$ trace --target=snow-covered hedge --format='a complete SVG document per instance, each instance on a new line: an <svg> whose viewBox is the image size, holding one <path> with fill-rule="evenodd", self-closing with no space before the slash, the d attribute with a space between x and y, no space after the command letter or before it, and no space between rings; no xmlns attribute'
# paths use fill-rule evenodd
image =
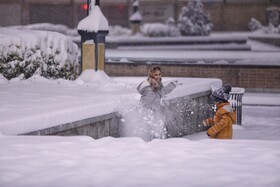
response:
<svg viewBox="0 0 280 187"><path fill-rule="evenodd" d="M20 30L8 28L0 28L0 72L5 78L10 79L17 77L23 73L24 78L29 78L34 74L38 74L47 78L61 78L73 80L77 77L79 67L78 56L78 46L64 35L59 33L43 31L25 30Z"/></svg>
<svg viewBox="0 0 280 187"><path fill-rule="evenodd" d="M119 37L123 36L128 37L126 36L131 36L131 30L127 28L117 25L115 26L109 26L109 32L108 36L113 37Z"/></svg>
<svg viewBox="0 0 280 187"><path fill-rule="evenodd" d="M179 36L181 35L179 30L176 26L175 20L174 19L170 17L171 18L168 18L165 24L159 23L147 23L142 25L141 28L141 32L144 36L153 37L171 36Z"/></svg>
<svg viewBox="0 0 280 187"><path fill-rule="evenodd" d="M168 36L168 29L167 25L160 23L147 23L141 26L141 33L145 36L153 37L157 37Z"/></svg>

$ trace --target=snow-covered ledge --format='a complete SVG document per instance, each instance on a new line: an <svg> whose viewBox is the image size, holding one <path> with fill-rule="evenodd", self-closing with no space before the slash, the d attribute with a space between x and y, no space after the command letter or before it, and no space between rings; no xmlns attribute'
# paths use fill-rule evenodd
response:
<svg viewBox="0 0 280 187"><path fill-rule="evenodd" d="M67 136L84 135L89 136L95 139L101 138L106 136L119 137L119 127L121 116L116 112L115 112L103 115L89 118L72 122L40 130L22 134L20 135L52 135Z"/></svg>
<svg viewBox="0 0 280 187"><path fill-rule="evenodd" d="M52 80L46 79L38 75L35 75L27 80L18 78L9 80L0 75L0 92L1 96L0 105L0 133L4 135L21 135L25 134L42 135L87 135L97 139L106 136L119 136L118 131L121 119L120 118L126 114L122 112L123 108L129 109L138 106L140 97L136 90L137 85L147 77L109 77L102 71L89 70L82 73L80 77L74 81L62 80L64 79ZM177 79L184 85L178 86L166 99L168 107L177 104L184 104L185 110L188 115L196 121L191 121L190 125L201 122L194 116L205 110L200 103L206 103L211 85L218 87L221 85L221 80L217 79L185 78L169 78L163 77L163 85ZM170 136L178 136L181 134L174 134L170 133ZM190 98L199 101L194 103ZM181 113L176 116L181 117ZM197 131L188 131L192 133Z"/></svg>
<svg viewBox="0 0 280 187"><path fill-rule="evenodd" d="M207 129L202 124L202 120L206 118L211 113L210 108L205 108L209 102L209 98L210 90L208 91L200 92L191 95L172 99L167 101L168 103L168 107L175 108L175 115L173 110L172 119L168 119L167 134L168 138L175 137L179 137L196 133ZM122 116L117 112L108 114L94 117L72 122L40 130L22 134L20 135L52 135L67 136L84 135L89 136L96 139L108 136L116 137L120 137L121 135L122 124L121 120ZM183 109L183 112L178 111Z"/></svg>
<svg viewBox="0 0 280 187"><path fill-rule="evenodd" d="M175 137L179 137L196 133L207 129L202 124L202 120L207 118L211 112L210 108L208 108L210 102L209 100L210 90L201 92L176 98L166 100L166 106L171 108L174 110L169 110L173 113L167 119L167 138ZM20 135L52 135L67 136L84 135L89 136L96 139L108 136L117 137L121 137L122 125L122 115L118 112L114 112L107 114L103 115L80 120L68 123L62 124L57 126L22 134Z"/></svg>

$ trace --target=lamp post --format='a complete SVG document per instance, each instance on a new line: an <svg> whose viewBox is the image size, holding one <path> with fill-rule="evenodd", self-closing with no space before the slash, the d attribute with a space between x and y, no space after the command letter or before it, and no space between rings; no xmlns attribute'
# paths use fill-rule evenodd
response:
<svg viewBox="0 0 280 187"><path fill-rule="evenodd" d="M139 32L140 32L140 24L142 20L142 17L138 9L139 5L139 1L137 0L133 0L133 12L129 19L130 21L131 31L132 29L132 35L134 35Z"/></svg>
<svg viewBox="0 0 280 187"><path fill-rule="evenodd" d="M109 31L108 21L103 14L100 9L100 0L87 0L88 4L88 16L79 22L78 27L78 32L81 36L82 47L81 52L82 50L82 71L89 69L94 69L95 71L100 70L104 71L105 67L105 38Z"/></svg>

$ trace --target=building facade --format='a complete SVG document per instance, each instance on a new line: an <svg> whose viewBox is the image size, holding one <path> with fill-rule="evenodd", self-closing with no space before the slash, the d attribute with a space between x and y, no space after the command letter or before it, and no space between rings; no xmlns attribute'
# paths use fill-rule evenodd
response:
<svg viewBox="0 0 280 187"><path fill-rule="evenodd" d="M84 18L87 14L87 12L84 8L88 0L0 0L0 26L23 25L37 23L49 23L66 25L72 28L76 27L80 20ZM267 14L267 10L270 8L280 8L280 0L200 0L203 2L205 11L209 12L214 25L213 30L218 31L244 31L248 30L248 24L251 18L254 18L258 20L264 25L268 25ZM170 16L177 20L177 19L182 7L186 5L190 0L139 0L139 10L143 18L143 23L152 23L159 22L164 23ZM101 7L102 11L108 20L110 25L120 25L125 27L129 27L129 17L132 11L132 0L100 0Z"/></svg>

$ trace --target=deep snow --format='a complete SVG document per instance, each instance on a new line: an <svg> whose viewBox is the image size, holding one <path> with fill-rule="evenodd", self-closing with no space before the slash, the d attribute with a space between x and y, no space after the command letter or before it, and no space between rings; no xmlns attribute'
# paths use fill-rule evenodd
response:
<svg viewBox="0 0 280 187"><path fill-rule="evenodd" d="M31 187L44 186L76 186L89 187L96 186L100 187L107 186L134 187L139 186L150 187L159 186L163 187L172 186L176 187L213 186L224 186L245 187L250 186L261 187L265 186L278 187L280 183L279 175L280 171L280 106L243 106L243 126L234 126L234 133L233 140L210 140L203 132L181 138L175 138L162 140L156 139L150 142L146 142L139 138L135 137L114 138L108 137L97 140L83 136L66 137L50 136L14 136L0 135L0 186L10 186L17 187L27 186ZM88 71L76 81L54 80L49 80L36 76L28 80L1 81L0 87L1 131L7 133L7 129L17 133L31 124L30 128L36 128L53 120L58 123L60 119L71 119L71 117L83 117L82 112L92 111L88 115L98 115L100 111L105 112L112 109L116 98L124 93L124 99L138 101L139 97L135 90L136 86L143 77L137 78L117 78L111 79L101 72L95 73ZM218 80L208 79L187 79L178 79L183 82L183 86L174 92L174 96L184 91L184 83L193 83L195 89L208 89L209 83L222 84ZM244 102L257 104L262 99L262 95L252 94L254 98L250 100L245 93ZM270 94L271 98L266 100L267 104L279 102L280 94ZM186 84L185 91L190 89L191 85ZM9 123L13 124L12 128L8 129ZM166 82L175 78L166 78ZM85 100L81 99L86 96Z"/></svg>
<svg viewBox="0 0 280 187"><path fill-rule="evenodd" d="M27 80L23 80L19 77L9 81L0 76L0 132L0 186L27 187L47 186L58 187L66 186L70 187L74 186L89 187L96 186L145 187L166 186L183 187L212 187L221 186L246 187L250 186L259 187L269 186L274 187L280 186L280 114L280 94L265 94L245 93L243 103L255 106L243 106L243 126L234 126L233 140L209 140L203 132L181 138L175 138L163 140L156 139L150 142L146 142L139 138L135 137L116 138L108 137L96 140L83 136L66 137L50 136L14 136L15 134L59 124L65 122L94 116L113 111L118 100L131 102L137 104L140 96L136 92L135 87L145 77L131 78L111 78L100 72L95 73L87 72L75 81L57 80L47 80L37 75ZM159 56L163 58L207 57L214 58L229 58L264 59L279 59L279 49L258 43L254 43L258 50L250 52L204 52L194 51L185 53L179 52L174 52L165 57L165 50L149 52L145 51L146 57ZM217 79L164 78L165 83L177 79L183 82L183 86L177 88L169 97L171 98L183 94L207 90L211 84L222 85ZM126 57L128 53L134 56L144 55L142 51L133 53L124 51L114 52L106 51L107 57L117 56ZM261 54L257 51L266 51Z"/></svg>

